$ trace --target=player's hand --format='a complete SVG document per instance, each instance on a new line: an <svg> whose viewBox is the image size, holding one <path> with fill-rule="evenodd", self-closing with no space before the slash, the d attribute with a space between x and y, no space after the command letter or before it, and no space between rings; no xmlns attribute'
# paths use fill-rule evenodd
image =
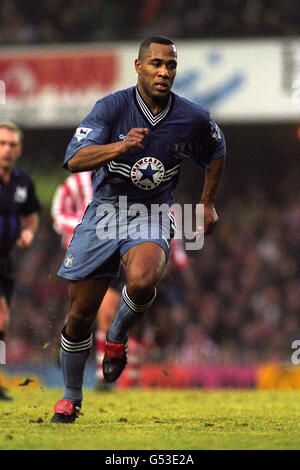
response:
<svg viewBox="0 0 300 470"><path fill-rule="evenodd" d="M29 229L23 229L21 233L19 238L16 242L17 246L20 248L25 248L31 245L32 242L34 237L34 233Z"/></svg>
<svg viewBox="0 0 300 470"><path fill-rule="evenodd" d="M207 235L211 233L215 227L216 224L218 220L218 216L215 209L214 204L210 203L201 203L196 206L196 217L199 210L200 212L200 208L203 204L204 208L204 227L202 226L198 226L196 230L196 238L200 237L201 233Z"/></svg>
<svg viewBox="0 0 300 470"><path fill-rule="evenodd" d="M146 128L132 128L128 133L126 137L123 142L123 153L130 153L135 147L140 149L144 149L143 144L144 139L148 134L150 129Z"/></svg>
<svg viewBox="0 0 300 470"><path fill-rule="evenodd" d="M215 227L216 224L218 220L218 216L216 212L215 208L213 204L204 204L204 234L206 235L211 233Z"/></svg>

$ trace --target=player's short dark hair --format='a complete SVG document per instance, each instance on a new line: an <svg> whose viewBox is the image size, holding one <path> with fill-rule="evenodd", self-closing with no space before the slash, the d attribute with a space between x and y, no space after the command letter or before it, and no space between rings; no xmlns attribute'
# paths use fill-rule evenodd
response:
<svg viewBox="0 0 300 470"><path fill-rule="evenodd" d="M19 140L22 145L24 137L23 131L19 128L19 126L13 122L9 121L3 121L5 122L0 122L0 129L3 128L17 133L19 137Z"/></svg>
<svg viewBox="0 0 300 470"><path fill-rule="evenodd" d="M174 42L172 40L165 36L153 36L146 38L140 45L138 59L142 61L144 58L149 48L152 43L167 45L173 45L176 47Z"/></svg>

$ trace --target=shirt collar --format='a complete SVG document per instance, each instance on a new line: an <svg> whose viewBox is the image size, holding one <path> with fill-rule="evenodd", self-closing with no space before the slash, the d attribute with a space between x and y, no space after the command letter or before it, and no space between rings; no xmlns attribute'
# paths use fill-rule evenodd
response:
<svg viewBox="0 0 300 470"><path fill-rule="evenodd" d="M170 93L169 99L167 104L165 108L157 114L155 116L143 99L138 90L137 86L136 85L135 90L136 103L140 111L145 118L151 125L152 127L156 127L168 114L171 108L172 100L172 94Z"/></svg>

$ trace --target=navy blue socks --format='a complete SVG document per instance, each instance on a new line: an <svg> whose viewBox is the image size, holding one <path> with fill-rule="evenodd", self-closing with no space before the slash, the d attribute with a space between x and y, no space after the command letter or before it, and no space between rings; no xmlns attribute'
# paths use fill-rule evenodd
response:
<svg viewBox="0 0 300 470"><path fill-rule="evenodd" d="M64 327L61 337L61 344L60 359L63 375L65 387L64 390L63 399L69 400L74 402L82 400L82 386L85 366L92 344L93 339L92 332L87 339L77 342L69 338L66 334Z"/></svg>
<svg viewBox="0 0 300 470"><path fill-rule="evenodd" d="M119 308L112 322L107 335L109 341L114 343L118 343L125 342L127 339L128 333L131 327L141 318L143 314L152 304L156 296L156 288L154 291L153 295L150 300L146 303L142 305L134 303L130 298L127 292L125 285L122 291L122 298L120 303Z"/></svg>

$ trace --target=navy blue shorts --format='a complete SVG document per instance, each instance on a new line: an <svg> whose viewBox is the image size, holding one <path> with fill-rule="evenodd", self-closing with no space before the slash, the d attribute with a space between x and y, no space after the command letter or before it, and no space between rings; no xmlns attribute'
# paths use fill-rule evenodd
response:
<svg viewBox="0 0 300 470"><path fill-rule="evenodd" d="M81 222L76 228L62 264L57 274L62 277L71 280L81 280L93 278L115 278L119 276L121 258L130 248L138 244L151 241L162 247L168 260L170 248L170 242L175 233L175 225L174 218L170 212L166 212L162 215L151 214L150 209L147 214L137 212L134 216L131 211L114 208L113 212L110 205L108 211L104 210L106 206L92 201L86 210Z"/></svg>

